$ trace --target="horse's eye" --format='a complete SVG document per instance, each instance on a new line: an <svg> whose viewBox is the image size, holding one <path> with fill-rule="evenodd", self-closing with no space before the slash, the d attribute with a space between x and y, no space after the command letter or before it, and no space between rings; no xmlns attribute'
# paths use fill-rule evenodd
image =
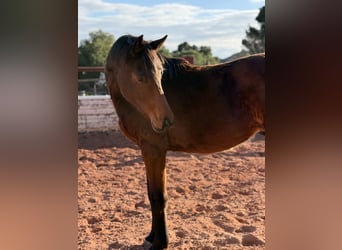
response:
<svg viewBox="0 0 342 250"><path fill-rule="evenodd" d="M137 75L137 80L139 83L143 83L145 81L145 77L142 75Z"/></svg>

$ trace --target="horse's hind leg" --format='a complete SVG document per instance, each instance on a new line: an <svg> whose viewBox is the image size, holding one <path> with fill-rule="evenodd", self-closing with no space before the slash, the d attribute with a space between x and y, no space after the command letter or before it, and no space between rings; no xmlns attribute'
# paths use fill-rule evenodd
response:
<svg viewBox="0 0 342 250"><path fill-rule="evenodd" d="M166 213L165 209L167 200L166 189L166 176L165 165L166 151L161 150L157 147L143 143L142 147L142 154L146 169L147 181L148 195L151 206L152 212L152 227L151 232L146 238L146 240L152 243L152 247L149 249L166 249L168 244L168 240L166 220Z"/></svg>

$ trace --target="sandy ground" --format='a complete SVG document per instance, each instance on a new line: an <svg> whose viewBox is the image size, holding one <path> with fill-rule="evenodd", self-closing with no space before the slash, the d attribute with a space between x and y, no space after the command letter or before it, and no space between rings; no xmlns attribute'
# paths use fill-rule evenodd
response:
<svg viewBox="0 0 342 250"><path fill-rule="evenodd" d="M167 208L170 249L265 249L265 144L264 137L259 135L229 150L209 155L168 152L167 163L168 184L167 188L169 199ZM151 222L151 214L147 194L145 171L140 152L138 148L117 131L106 132L80 133L79 137L78 162L79 166L78 171L78 250L99 249L144 249L142 245L145 236L149 233Z"/></svg>

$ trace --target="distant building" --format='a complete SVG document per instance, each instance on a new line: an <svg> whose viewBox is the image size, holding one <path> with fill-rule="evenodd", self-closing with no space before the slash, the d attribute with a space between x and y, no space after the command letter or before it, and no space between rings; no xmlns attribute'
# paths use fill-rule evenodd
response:
<svg viewBox="0 0 342 250"><path fill-rule="evenodd" d="M190 55L186 55L182 57L192 64L194 64L194 57Z"/></svg>

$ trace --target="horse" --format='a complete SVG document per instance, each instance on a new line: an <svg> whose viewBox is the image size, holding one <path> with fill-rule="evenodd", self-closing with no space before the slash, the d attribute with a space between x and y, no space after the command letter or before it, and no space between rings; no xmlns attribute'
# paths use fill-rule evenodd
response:
<svg viewBox="0 0 342 250"><path fill-rule="evenodd" d="M257 133L265 133L265 53L238 58L233 61L214 65L198 66L190 63L182 58L169 58L158 53L168 36L152 41L145 41L142 35L138 36L124 35L115 41L108 54L105 66L105 73L108 90L119 119L119 126L124 135L140 147L146 171L148 196L151 207L152 217L151 231L144 240L152 244L150 249L167 249L169 241L168 237L166 211L167 196L166 187L166 173L165 164L167 151L179 151L193 153L211 153L225 150L238 145Z"/></svg>

